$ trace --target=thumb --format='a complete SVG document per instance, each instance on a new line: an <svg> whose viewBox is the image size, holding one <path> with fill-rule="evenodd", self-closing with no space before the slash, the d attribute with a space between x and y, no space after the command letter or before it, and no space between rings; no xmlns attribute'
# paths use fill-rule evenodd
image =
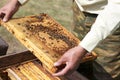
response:
<svg viewBox="0 0 120 80"><path fill-rule="evenodd" d="M54 67L55 65L56 67L62 65L63 64L63 60L61 59L58 60L58 61L54 63Z"/></svg>
<svg viewBox="0 0 120 80"><path fill-rule="evenodd" d="M10 13L6 13L3 19L4 22L7 22L9 19L11 15Z"/></svg>
<svg viewBox="0 0 120 80"><path fill-rule="evenodd" d="M65 65L65 60L66 59L63 58L59 59L56 63L55 61L54 65L57 69L56 73L60 71L65 68L66 64Z"/></svg>
<svg viewBox="0 0 120 80"><path fill-rule="evenodd" d="M62 65L62 64L66 64L66 60L65 56L62 56L58 61L54 63L54 67L55 65L56 67Z"/></svg>

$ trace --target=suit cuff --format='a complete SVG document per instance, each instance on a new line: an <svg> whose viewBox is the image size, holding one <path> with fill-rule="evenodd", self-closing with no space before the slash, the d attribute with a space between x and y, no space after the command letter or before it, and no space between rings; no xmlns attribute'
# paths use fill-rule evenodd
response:
<svg viewBox="0 0 120 80"><path fill-rule="evenodd" d="M18 0L18 2L22 5L23 5L29 0Z"/></svg>

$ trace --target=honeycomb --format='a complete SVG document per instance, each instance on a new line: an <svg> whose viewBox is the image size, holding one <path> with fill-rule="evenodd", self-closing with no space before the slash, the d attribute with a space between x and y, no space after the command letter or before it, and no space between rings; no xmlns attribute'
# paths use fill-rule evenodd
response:
<svg viewBox="0 0 120 80"><path fill-rule="evenodd" d="M28 30L26 31L30 31L31 33L32 34L25 33L28 34L30 36L34 35L37 39L38 39L46 46L52 50L59 54L63 54L64 53L69 49L78 45L79 41L77 38L73 37L73 35L72 35L68 32L65 31L67 30L62 27L61 26L61 25L56 22L51 18L47 15L43 13L37 16L32 16L28 19L30 20L26 20L22 23L19 23L17 24L24 27ZM26 30L22 31L25 32Z"/></svg>
<svg viewBox="0 0 120 80"><path fill-rule="evenodd" d="M58 70L57 68L53 66L56 61L68 50L78 45L80 41L79 40L78 38L77 38L67 30L61 25L58 23L52 18L46 14L42 13L38 15L36 15L28 16L20 18L12 19L9 21L5 23L1 21L1 25L3 26L10 32L26 47L39 59L48 70L50 72L56 72ZM96 56L93 52L93 54L85 56L81 62L86 62L84 61L92 60L96 58Z"/></svg>

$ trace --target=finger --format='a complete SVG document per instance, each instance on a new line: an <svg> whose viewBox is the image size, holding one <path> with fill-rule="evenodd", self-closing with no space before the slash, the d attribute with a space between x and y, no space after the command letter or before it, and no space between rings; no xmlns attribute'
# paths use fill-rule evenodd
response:
<svg viewBox="0 0 120 80"><path fill-rule="evenodd" d="M53 74L53 76L58 77L56 76L61 76L65 75L70 71L70 67L72 67L68 64L66 64L65 68L60 71L57 73Z"/></svg>
<svg viewBox="0 0 120 80"><path fill-rule="evenodd" d="M0 14L0 18L3 19L5 15L2 11Z"/></svg>
<svg viewBox="0 0 120 80"><path fill-rule="evenodd" d="M8 13L6 13L3 19L4 22L7 22L9 20L12 15L10 12Z"/></svg>
<svg viewBox="0 0 120 80"><path fill-rule="evenodd" d="M2 12L0 10L0 18L2 18Z"/></svg>
<svg viewBox="0 0 120 80"><path fill-rule="evenodd" d="M54 63L55 68L56 67L59 66L63 64L65 64L65 58L61 57L58 61Z"/></svg>
<svg viewBox="0 0 120 80"><path fill-rule="evenodd" d="M65 63L65 59L63 57L61 58L56 62L55 61L54 65L57 69L55 73L59 72L60 71L65 68L66 64Z"/></svg>
<svg viewBox="0 0 120 80"><path fill-rule="evenodd" d="M62 64L62 60L61 62L59 61L58 61L54 63L55 68L56 67L61 65Z"/></svg>

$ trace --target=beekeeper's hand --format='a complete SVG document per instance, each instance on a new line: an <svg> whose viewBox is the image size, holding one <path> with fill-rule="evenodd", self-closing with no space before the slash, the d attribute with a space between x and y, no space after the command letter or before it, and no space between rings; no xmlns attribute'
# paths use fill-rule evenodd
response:
<svg viewBox="0 0 120 80"><path fill-rule="evenodd" d="M17 11L19 9L20 3L19 4L18 0L9 0L9 2L1 8L0 9L0 18L5 22L9 20Z"/></svg>
<svg viewBox="0 0 120 80"><path fill-rule="evenodd" d="M54 65L56 67L60 67L61 65L65 65L65 67L57 72L58 73L53 74L53 76L57 76L55 77L60 76L68 75L75 71L78 67L82 58L84 57L86 53L88 53L86 50L79 45L80 46L77 46L67 51Z"/></svg>

